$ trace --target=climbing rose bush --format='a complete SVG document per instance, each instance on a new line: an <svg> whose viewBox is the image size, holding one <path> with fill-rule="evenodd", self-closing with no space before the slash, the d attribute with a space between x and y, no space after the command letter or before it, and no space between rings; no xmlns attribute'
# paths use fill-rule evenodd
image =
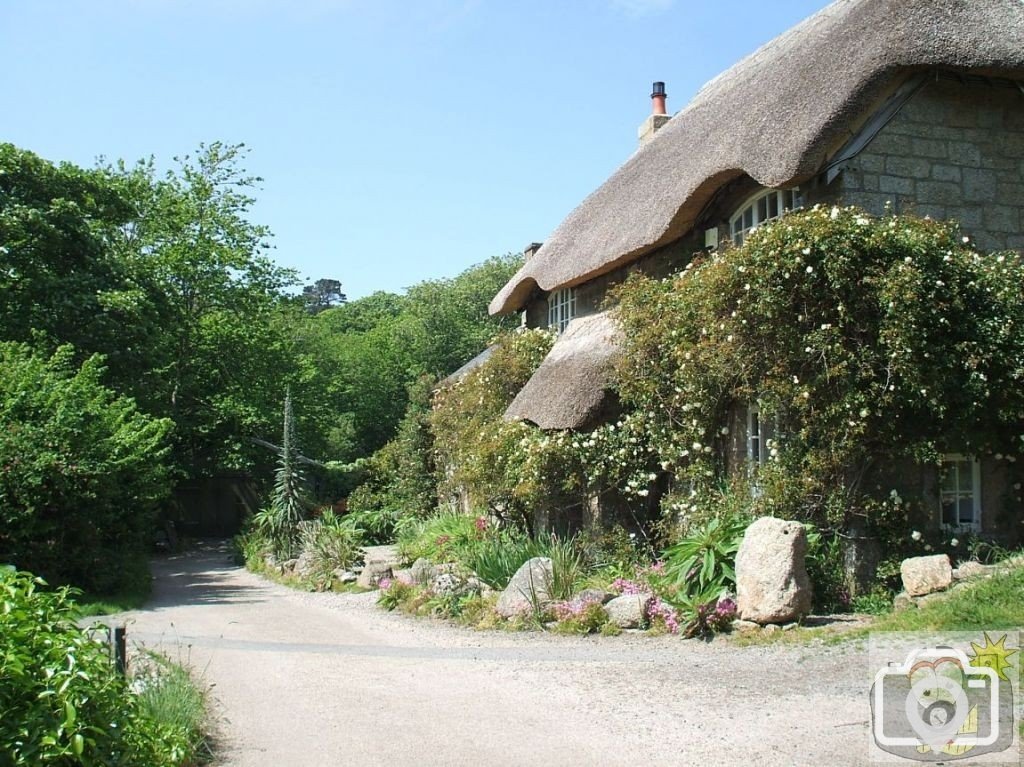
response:
<svg viewBox="0 0 1024 767"><path fill-rule="evenodd" d="M617 293L625 349L618 370L618 390L660 465L675 475L675 490L662 505L672 517L683 517L720 502L727 471L723 458L730 448L730 414L755 403L762 422L778 424L767 461L756 480L753 511L843 525L851 514L862 514L876 489L872 479L878 464L904 458L935 463L945 451L997 456L1014 472L1024 439L1024 290L1024 266L1018 253L981 254L952 224L904 216L871 217L856 208L817 208L788 215L757 230L738 248L729 247L695 260L676 276L660 280L634 274Z"/></svg>

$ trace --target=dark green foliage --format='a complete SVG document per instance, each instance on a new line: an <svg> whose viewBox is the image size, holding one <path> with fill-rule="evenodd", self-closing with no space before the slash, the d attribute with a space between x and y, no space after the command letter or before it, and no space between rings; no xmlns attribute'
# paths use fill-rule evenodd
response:
<svg viewBox="0 0 1024 767"><path fill-rule="evenodd" d="M27 574L0 567L0 754L5 765L24 767L86 767L178 767L189 762L199 744L196 730L182 726L180 720L164 718L132 693L125 679L114 671L107 646L76 625L76 614L67 590L47 591L44 584Z"/></svg>
<svg viewBox="0 0 1024 767"><path fill-rule="evenodd" d="M443 378L484 349L496 333L515 324L509 317L490 317L486 308L491 297L512 276L521 261L517 255L491 258L451 279L426 281L410 288L404 296L379 292L322 313L301 329L299 344L309 358L317 360L313 376L319 394L333 402L332 412L326 413L321 428L326 432L328 456L347 463L378 450L393 438L420 377Z"/></svg>
<svg viewBox="0 0 1024 767"><path fill-rule="evenodd" d="M82 359L96 352L106 355L112 364L129 368L144 358L142 348L152 315L147 297L135 282L130 266L116 258L109 249L110 235L131 220L133 213L131 203L98 171L85 171L69 164L57 166L9 144L0 144L0 339L39 343L51 352L58 344L73 344Z"/></svg>
<svg viewBox="0 0 1024 767"><path fill-rule="evenodd" d="M1024 406L1024 335L1018 331L1024 322L1024 263L1018 253L980 255L953 225L903 216L870 217L857 209L813 209L764 225L739 248L728 248L696 261L677 277L661 281L632 277L619 293L625 347L618 386L625 403L635 409L660 460L694 496L668 499L672 515L699 513L722 482L728 437L724 432L731 409L757 403L763 420L779 424L771 454L757 477L756 512L841 526L867 514L873 495L872 470L899 459L933 463L945 451L979 455L1018 454Z"/></svg>
<svg viewBox="0 0 1024 767"><path fill-rule="evenodd" d="M725 591L735 589L735 559L749 520L741 517L714 517L692 528L678 542L666 549L663 555L663 570L657 580L660 592L670 601L688 598L695 598L702 603L716 599Z"/></svg>
<svg viewBox="0 0 1024 767"><path fill-rule="evenodd" d="M396 523L403 517L425 517L437 508L437 485L436 468L433 463L433 438L429 422L433 377L423 376L409 388L409 404L395 437L366 461L366 475L364 483L349 497L349 512L362 520L362 524L374 538L383 541L393 536Z"/></svg>
<svg viewBox="0 0 1024 767"><path fill-rule="evenodd" d="M34 355L25 345L0 342L0 562L10 562L58 582L70 582L99 593L126 586L120 579L137 577L136 561L147 553L153 512L169 491L167 458L170 423L141 414L131 400L118 396L101 384L104 369L98 356L89 359L79 368L73 361L74 351L64 346L49 359Z"/></svg>

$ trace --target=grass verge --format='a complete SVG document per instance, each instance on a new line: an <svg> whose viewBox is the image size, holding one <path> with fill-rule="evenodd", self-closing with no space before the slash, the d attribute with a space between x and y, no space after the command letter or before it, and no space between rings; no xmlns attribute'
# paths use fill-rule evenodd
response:
<svg viewBox="0 0 1024 767"><path fill-rule="evenodd" d="M865 639L871 632L933 632L1014 629L1024 629L1024 567L1016 567L1005 571L997 571L991 577L972 582L936 597L917 607L878 616L868 623L851 628L835 627L800 627L793 630L770 633L756 632L735 635L732 640L738 646L777 644L798 644L820 641L828 644Z"/></svg>
<svg viewBox="0 0 1024 767"><path fill-rule="evenodd" d="M148 652L138 660L132 683L137 693L140 708L144 715L165 733L165 739L177 752L173 755L183 767L193 767L208 763L213 757L207 689L194 679L187 667L155 652Z"/></svg>

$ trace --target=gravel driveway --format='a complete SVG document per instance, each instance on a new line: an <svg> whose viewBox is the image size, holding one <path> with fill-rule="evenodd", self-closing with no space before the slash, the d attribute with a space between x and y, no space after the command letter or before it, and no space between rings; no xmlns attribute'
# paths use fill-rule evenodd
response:
<svg viewBox="0 0 1024 767"><path fill-rule="evenodd" d="M155 592L147 609L127 614L129 640L189 661L212 687L220 731L221 764L242 767L509 765L862 765L868 760L867 653L858 647L737 647L723 638L710 643L630 635L613 638L575 638L536 633L477 632L378 610L374 595L305 594L271 584L233 565L226 549L209 548L154 563Z"/></svg>

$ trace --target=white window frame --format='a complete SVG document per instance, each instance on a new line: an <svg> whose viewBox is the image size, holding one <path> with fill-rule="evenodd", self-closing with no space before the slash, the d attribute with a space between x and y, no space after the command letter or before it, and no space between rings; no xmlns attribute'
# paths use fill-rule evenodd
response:
<svg viewBox="0 0 1024 767"><path fill-rule="evenodd" d="M751 470L766 463L769 456L769 449L766 443L767 439L765 434L764 425L761 419L761 411L759 405L752 404L747 406L746 453ZM755 435L755 425L757 434Z"/></svg>
<svg viewBox="0 0 1024 767"><path fill-rule="evenodd" d="M569 287L553 291L548 297L548 326L555 329L558 334L562 333L576 314L577 301L575 287Z"/></svg>
<svg viewBox="0 0 1024 767"><path fill-rule="evenodd" d="M942 455L938 487L939 505L938 511L940 523L943 528L951 530L981 532L981 466L978 458L971 455L954 453ZM944 505L947 498L959 499L966 495L957 464L963 462L971 462L970 487L970 496L972 503L972 519L968 522L961 522L959 514L959 505L956 506L956 524L947 523L944 512ZM944 486L947 473L950 469L957 472L956 489L951 492L946 490Z"/></svg>
<svg viewBox="0 0 1024 767"><path fill-rule="evenodd" d="M734 245L740 246L751 230L788 212L802 206L802 200L798 187L787 189L763 189L744 201L729 220L729 233Z"/></svg>

